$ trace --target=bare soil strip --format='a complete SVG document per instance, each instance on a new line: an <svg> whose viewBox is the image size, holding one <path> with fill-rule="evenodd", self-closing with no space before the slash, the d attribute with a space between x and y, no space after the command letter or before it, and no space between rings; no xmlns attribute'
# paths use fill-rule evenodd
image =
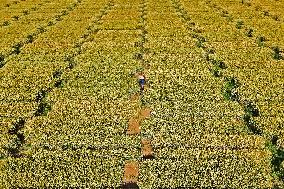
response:
<svg viewBox="0 0 284 189"><path fill-rule="evenodd" d="M151 141L146 139L142 139L142 150L141 148L143 158L148 159L153 159L154 157L153 149L151 145Z"/></svg>
<svg viewBox="0 0 284 189"><path fill-rule="evenodd" d="M144 121L143 120L150 117L151 115L151 109L149 108L144 108L146 109L141 109L138 115L139 116L132 117L128 122L128 128L126 134L127 134L131 135L138 134L141 132L140 123Z"/></svg>
<svg viewBox="0 0 284 189"><path fill-rule="evenodd" d="M130 161L125 164L124 170L124 174L123 181L124 185L131 183L137 183L139 171L138 162Z"/></svg>
<svg viewBox="0 0 284 189"><path fill-rule="evenodd" d="M143 120L150 117L151 115L151 109L149 108L144 108L146 109L142 109L140 112L140 119Z"/></svg>
<svg viewBox="0 0 284 189"><path fill-rule="evenodd" d="M131 135L139 134L141 130L140 127L140 121L138 119L134 118L130 118L129 122L128 123L128 128L126 134Z"/></svg>

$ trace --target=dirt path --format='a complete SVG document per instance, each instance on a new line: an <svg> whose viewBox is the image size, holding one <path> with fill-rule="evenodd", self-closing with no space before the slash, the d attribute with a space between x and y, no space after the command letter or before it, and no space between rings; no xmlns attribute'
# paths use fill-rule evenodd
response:
<svg viewBox="0 0 284 189"><path fill-rule="evenodd" d="M138 134L141 132L140 125L140 121L138 119L134 118L130 118L129 122L128 123L128 128L126 133L129 135L133 135Z"/></svg>
<svg viewBox="0 0 284 189"><path fill-rule="evenodd" d="M141 144L142 142L142 147L141 152L144 159L153 159L154 157L153 149L151 145L151 141L147 139L142 139Z"/></svg>
<svg viewBox="0 0 284 189"><path fill-rule="evenodd" d="M150 117L151 115L151 109L149 108L144 108L146 109L141 109L140 114L140 118L143 120Z"/></svg>
<svg viewBox="0 0 284 189"><path fill-rule="evenodd" d="M130 161L125 164L124 172L124 176L123 181L125 183L136 183L138 178L139 170L138 172L139 166L138 168L138 163L133 161Z"/></svg>
<svg viewBox="0 0 284 189"><path fill-rule="evenodd" d="M142 32L141 37L142 42L141 47L141 52L139 58L139 63L143 67L143 71L138 71L132 76L138 81L143 75L145 80L145 86L139 84L140 92L131 95L130 100L133 101L138 102L141 104L137 111L135 115L129 119L128 123L128 127L126 133L128 135L139 135L141 132L141 126L144 120L151 116L151 108L147 107L144 103L141 103L143 95L149 90L149 86L147 81L148 79L146 71L150 68L149 64L145 64L144 58L145 50L145 46L144 44L146 40L146 26L145 28L146 22L145 18L146 12L146 4L145 0L143 0L141 6L142 4L141 13L141 18L143 27L141 28ZM123 188L139 188L137 184L139 172L139 168L138 161L131 161L126 163L124 169ZM151 145L151 139L144 139L143 140L141 136L141 154L142 158L152 159L154 156L153 149ZM144 87L144 90L141 88Z"/></svg>

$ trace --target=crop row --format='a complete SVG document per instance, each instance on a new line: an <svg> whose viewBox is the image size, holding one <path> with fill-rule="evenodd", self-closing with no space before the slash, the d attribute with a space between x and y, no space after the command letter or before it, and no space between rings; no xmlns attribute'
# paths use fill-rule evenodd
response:
<svg viewBox="0 0 284 189"><path fill-rule="evenodd" d="M40 149L29 158L14 159L8 158L5 165L2 169L6 173L0 183L9 188L28 187L84 187L116 187L120 186L123 172L124 161L128 158L105 155L103 158L99 156L97 151L93 152L89 150L68 151L48 151Z"/></svg>
<svg viewBox="0 0 284 189"><path fill-rule="evenodd" d="M206 188L210 188L214 187L219 188L225 188L229 187L232 188L261 187L272 187L273 181L268 177L270 169L267 165L268 161L254 163L248 158L245 156L255 156L255 159L259 159L262 153L249 152L245 153L241 152L223 151L204 151L198 150L186 151L183 149L176 151L169 149L163 156L161 159L159 151L159 159L154 161L150 160L144 161L140 166L140 175L138 184L143 188L167 188L190 187L194 187L196 186ZM184 159L177 158L179 156L184 154L188 155ZM177 157L169 159L168 155L174 156L176 153ZM257 170L258 174L253 173ZM261 167L259 163L263 165Z"/></svg>

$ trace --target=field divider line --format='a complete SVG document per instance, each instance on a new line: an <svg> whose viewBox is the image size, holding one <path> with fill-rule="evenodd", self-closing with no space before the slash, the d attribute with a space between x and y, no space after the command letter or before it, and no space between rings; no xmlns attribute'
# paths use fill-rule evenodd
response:
<svg viewBox="0 0 284 189"><path fill-rule="evenodd" d="M130 29L124 28L110 29L106 28L102 29L99 30L103 31L105 30L108 31L122 31L120 30L125 31L138 31L142 30L138 27L136 28Z"/></svg>

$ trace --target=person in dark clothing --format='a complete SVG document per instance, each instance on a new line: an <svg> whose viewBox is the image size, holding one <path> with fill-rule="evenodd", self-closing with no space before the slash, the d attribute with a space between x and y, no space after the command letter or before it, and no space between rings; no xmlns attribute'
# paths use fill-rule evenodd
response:
<svg viewBox="0 0 284 189"><path fill-rule="evenodd" d="M146 83L146 79L144 74L142 73L138 73L138 82L140 86L140 92L143 93L144 92L144 88Z"/></svg>

